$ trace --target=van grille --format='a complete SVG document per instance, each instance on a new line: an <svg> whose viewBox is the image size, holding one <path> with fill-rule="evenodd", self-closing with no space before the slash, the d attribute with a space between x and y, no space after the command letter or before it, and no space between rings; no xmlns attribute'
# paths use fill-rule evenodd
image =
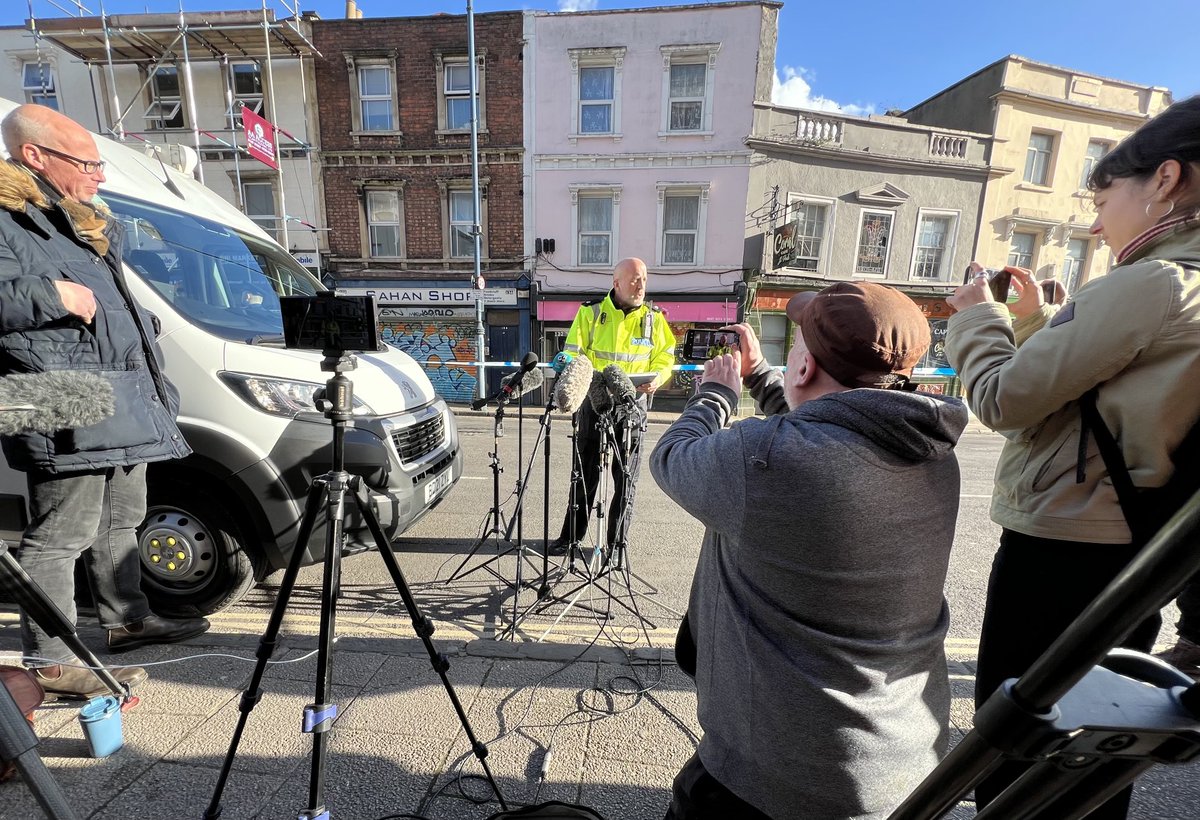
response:
<svg viewBox="0 0 1200 820"><path fill-rule="evenodd" d="M442 445L445 434L443 415L438 413L408 427L392 433L392 440L402 463L409 463L419 460Z"/></svg>

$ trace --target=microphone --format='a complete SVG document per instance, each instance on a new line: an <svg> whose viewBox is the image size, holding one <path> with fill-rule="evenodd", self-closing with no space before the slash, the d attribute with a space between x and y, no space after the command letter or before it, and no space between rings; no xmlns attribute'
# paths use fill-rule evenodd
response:
<svg viewBox="0 0 1200 820"><path fill-rule="evenodd" d="M613 402L611 394L607 387L602 372L594 371L587 393L587 397L592 408L597 415L602 415L610 411L613 407Z"/></svg>
<svg viewBox="0 0 1200 820"><path fill-rule="evenodd" d="M636 389L626 373L616 364L611 364L604 368L602 375L605 385L612 396L613 401L617 404L632 403L637 401Z"/></svg>
<svg viewBox="0 0 1200 820"><path fill-rule="evenodd" d="M556 376L560 376L566 367L575 357L566 351L562 351L555 356L551 362L551 366Z"/></svg>
<svg viewBox="0 0 1200 820"><path fill-rule="evenodd" d="M15 374L0 378L0 435L12 435L31 432L52 433L62 430L82 428L96 424L116 413L112 385L100 375L85 371L51 371L41 373Z"/></svg>
<svg viewBox="0 0 1200 820"><path fill-rule="evenodd" d="M516 390L517 379L519 379L536 367L538 363L538 356L530 350L522 359L520 369L511 375L510 379L507 383L503 383L499 393L493 397L474 400L471 405L472 410L478 410L491 401L495 401L501 407L514 397L513 395Z"/></svg>
<svg viewBox="0 0 1200 820"><path fill-rule="evenodd" d="M573 414L580 408L587 397L594 372L594 368L589 358L584 355L579 355L566 362L554 385L554 404L558 410ZM559 356L566 356L570 354L559 354ZM558 359L556 355L555 364L557 365Z"/></svg>
<svg viewBox="0 0 1200 820"><path fill-rule="evenodd" d="M510 398L514 399L531 392L542 386L545 381L545 376L537 367L527 372L520 372L511 374L502 380L502 392L504 387L513 386L513 391ZM500 398L499 402L503 403L506 399Z"/></svg>

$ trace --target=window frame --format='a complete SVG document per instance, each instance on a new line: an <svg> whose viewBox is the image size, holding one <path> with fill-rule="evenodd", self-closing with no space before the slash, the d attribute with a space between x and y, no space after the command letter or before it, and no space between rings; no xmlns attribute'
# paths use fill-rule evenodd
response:
<svg viewBox="0 0 1200 820"><path fill-rule="evenodd" d="M345 58L348 71L348 86L351 109L350 135L356 138L367 136L401 136L397 84L396 56L392 53L346 53ZM361 75L360 70L364 69L385 68L388 72L389 93L388 98L390 102L389 114L391 129L366 129L363 114L363 98L361 94ZM371 95L366 99L374 101L384 99L383 95Z"/></svg>
<svg viewBox="0 0 1200 820"><path fill-rule="evenodd" d="M571 68L572 119L568 139L572 145L579 139L609 138L618 143L622 137L621 114L621 96L623 67L626 47L611 47L609 48L592 48L568 49L568 57ZM582 108L585 103L581 96L582 70L589 68L613 68L613 84L610 119L610 132L583 132L582 127Z"/></svg>
<svg viewBox="0 0 1200 820"><path fill-rule="evenodd" d="M26 103L43 105L57 111L61 106L57 84L56 67L52 61L46 60L40 60L35 57L21 60L21 69L22 89ZM28 83L27 72L30 67L35 67L42 78L40 85L32 85ZM53 99L54 106L47 106L38 99ZM49 76L49 86L45 80L45 76Z"/></svg>
<svg viewBox="0 0 1200 820"><path fill-rule="evenodd" d="M1007 266L1021 267L1031 271L1035 270L1037 262L1037 249L1039 244L1040 234L1034 231L1024 231L1014 230L1009 238L1009 250L1006 263ZM1029 264L1025 265L1019 264L1020 259L1014 260L1016 240L1017 236L1030 237Z"/></svg>
<svg viewBox="0 0 1200 820"><path fill-rule="evenodd" d="M363 185L361 190L360 205L362 216L362 255L363 259L385 260L406 259L405 236L405 218L403 185L379 182L379 183ZM370 198L372 194L389 194L395 196L397 221L374 223L371 218ZM377 226L395 226L397 234L397 255L374 255L373 248L372 228Z"/></svg>
<svg viewBox="0 0 1200 820"><path fill-rule="evenodd" d="M663 67L660 130L658 135L661 141L673 136L702 136L710 140L713 134L713 103L717 57L721 47L720 43L662 46L660 50ZM672 101L670 85L672 66L703 64L705 68L705 87L703 99L699 100L702 104L700 127L696 129L671 129L671 107ZM678 98L684 101L695 102L699 98Z"/></svg>
<svg viewBox="0 0 1200 820"><path fill-rule="evenodd" d="M1052 132L1036 129L1031 131L1026 151L1026 159L1022 179L1025 184L1041 187L1052 187L1054 175L1054 161L1057 143L1057 135ZM1045 158L1042 179L1030 178L1031 173L1036 171L1038 157L1044 154ZM1044 152L1034 146L1034 139L1044 137L1048 142L1048 147Z"/></svg>
<svg viewBox="0 0 1200 820"><path fill-rule="evenodd" d="M1088 180L1096 165L1105 156L1115 147L1111 141L1099 139L1089 139L1085 150L1081 176L1079 186L1079 191L1086 191L1088 186ZM1092 157L1090 153L1092 146L1100 146L1103 150L1099 157Z"/></svg>
<svg viewBox="0 0 1200 820"><path fill-rule="evenodd" d="M892 245L892 238L895 231L897 213L893 210L880 208L861 208L859 212L858 226L854 254L853 277L861 277L871 279L886 279L888 275ZM877 273L862 271L859 267L862 245L863 229L868 215L885 215L889 217L887 240L885 244L881 272Z"/></svg>
<svg viewBox="0 0 1200 820"><path fill-rule="evenodd" d="M619 218L621 194L621 186L617 184L605 184L577 184L569 186L571 198L572 262L573 266L581 268L600 268L611 269L616 265L620 238L619 233L620 223ZM607 263L590 262L584 263L581 258L581 242L582 236L579 224L579 200L588 198L607 198L611 199L610 230L606 232L588 231L589 235L605 233L609 236L609 258Z"/></svg>
<svg viewBox="0 0 1200 820"><path fill-rule="evenodd" d="M445 261L457 264L461 264L474 258L473 245L470 254L465 256L453 256L452 226L459 223L451 223L450 198L453 193L471 193L471 183L469 179L447 179L438 181L441 214L442 254ZM489 260L488 199L488 188L491 178L481 177L479 182L480 194L479 208L480 240L480 260Z"/></svg>
<svg viewBox="0 0 1200 820"><path fill-rule="evenodd" d="M450 100L465 100L470 103L470 90L448 92L446 84L451 72L446 69L453 66L467 66L470 57L464 53L439 53L434 54L435 66L435 79L437 90L437 125L436 134L440 137L470 133L471 125L469 117L464 126L453 128L449 125ZM478 120L477 133L487 133L486 106L486 51L478 51L476 55L476 70L477 112Z"/></svg>
<svg viewBox="0 0 1200 820"><path fill-rule="evenodd" d="M281 221L281 216L279 212L279 202L276 184L272 178L260 176L243 176L241 182L241 194L243 206L243 213L264 231L269 236L277 241L280 235ZM258 187L265 187L270 191L272 206L272 212L268 214L262 213L251 213L249 205L250 201L248 190L251 186ZM271 219L271 226L260 224L259 219Z"/></svg>
<svg viewBox="0 0 1200 820"><path fill-rule="evenodd" d="M933 208L919 208L915 228L909 272L909 280L919 282L952 282L953 258L957 244L957 233L961 214L958 210ZM947 230L947 242L941 250L941 257L937 274L933 277L917 275L919 253L922 247L920 244L922 224L926 217L947 218L951 221Z"/></svg>
<svg viewBox="0 0 1200 820"><path fill-rule="evenodd" d="M271 119L267 109L268 92L266 85L267 78L260 63L252 58L228 62L228 78L229 88L232 95L233 107L230 113L234 127L239 129L244 127L241 118L241 111L243 107L249 108L253 112L267 119ZM238 66L247 66L248 64L257 68L261 92L253 94L240 94L237 89ZM252 101L256 101L256 105L247 104Z"/></svg>
<svg viewBox="0 0 1200 820"><path fill-rule="evenodd" d="M184 76L175 65L158 65L149 75L146 88L150 101L142 117L147 122L148 130L159 131L174 131L185 130L189 127L187 112L183 105L185 95ZM178 86L178 95L165 96L160 92L157 81L160 72L174 71ZM169 108L170 114L164 116L160 113L152 116L151 112ZM180 125L172 125L164 124L173 119L179 117Z"/></svg>
<svg viewBox="0 0 1200 820"><path fill-rule="evenodd" d="M710 186L710 182L660 182L656 184L657 196L656 242L657 246L656 262L658 267L677 268L695 268L704 266L707 219L707 208ZM673 197L680 198L685 197L697 199L696 227L692 230L675 230L670 233L690 233L693 237L693 260L686 262L666 262L666 200Z"/></svg>
<svg viewBox="0 0 1200 820"><path fill-rule="evenodd" d="M827 249L829 241L833 235L833 231L837 202L835 198L808 195L801 192L789 192L787 196L787 208L786 213L788 217L785 222L793 221L792 214L793 208L797 203L804 204L820 205L826 208L826 217L824 227L820 241L822 250ZM811 269L792 267L787 269L801 271L811 271L821 273L827 273L830 253L818 253L816 267Z"/></svg>
<svg viewBox="0 0 1200 820"><path fill-rule="evenodd" d="M1081 285L1087 281L1084 274L1089 272L1090 260L1094 251L1093 244L1088 236L1069 236L1064 251L1064 259L1062 275L1062 282L1069 295L1073 295ZM1083 247L1083 256L1078 258L1070 256L1070 250L1072 242L1081 242ZM1069 269L1073 260L1078 263L1073 273Z"/></svg>

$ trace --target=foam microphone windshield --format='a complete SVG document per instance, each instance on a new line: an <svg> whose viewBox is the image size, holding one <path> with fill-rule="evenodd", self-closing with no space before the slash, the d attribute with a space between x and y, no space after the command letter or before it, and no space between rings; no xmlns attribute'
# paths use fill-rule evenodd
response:
<svg viewBox="0 0 1200 820"><path fill-rule="evenodd" d="M537 368L528 371L511 374L502 380L502 385L513 385L513 390L504 400L513 399L531 392L542 386L545 380L544 374Z"/></svg>
<svg viewBox="0 0 1200 820"><path fill-rule="evenodd" d="M595 413L599 415L609 412L613 407L613 400L604 378L602 372L593 371L593 375L587 393L588 400Z"/></svg>
<svg viewBox="0 0 1200 820"><path fill-rule="evenodd" d="M0 378L0 436L31 432L48 433L91 426L113 415L115 411L115 403L111 384L98 374L82 371L54 371L34 374L15 374Z"/></svg>
<svg viewBox="0 0 1200 820"><path fill-rule="evenodd" d="M612 395L613 401L619 404L630 402L635 402L637 398L636 389L626 373L616 364L611 364L603 369L603 376L606 387Z"/></svg>
<svg viewBox="0 0 1200 820"><path fill-rule="evenodd" d="M587 356L580 354L566 363L556 381L554 388L554 404L558 410L573 414L580 408L587 397L590 384L595 371L591 361Z"/></svg>

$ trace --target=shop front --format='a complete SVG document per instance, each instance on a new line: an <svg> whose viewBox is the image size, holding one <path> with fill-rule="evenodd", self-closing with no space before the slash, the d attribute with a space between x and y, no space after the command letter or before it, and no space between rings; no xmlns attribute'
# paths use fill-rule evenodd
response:
<svg viewBox="0 0 1200 820"><path fill-rule="evenodd" d="M478 396L479 362L490 363L519 361L530 346L529 321L529 291L513 282L490 282L485 289L477 290L462 281L432 286L427 281L419 284L400 282L345 283L337 289L340 294L374 296L379 308L380 339L404 351L423 367L438 394L448 401L466 403ZM476 302L484 303L484 350L480 356L476 323ZM486 366L489 393L496 391L505 368Z"/></svg>

